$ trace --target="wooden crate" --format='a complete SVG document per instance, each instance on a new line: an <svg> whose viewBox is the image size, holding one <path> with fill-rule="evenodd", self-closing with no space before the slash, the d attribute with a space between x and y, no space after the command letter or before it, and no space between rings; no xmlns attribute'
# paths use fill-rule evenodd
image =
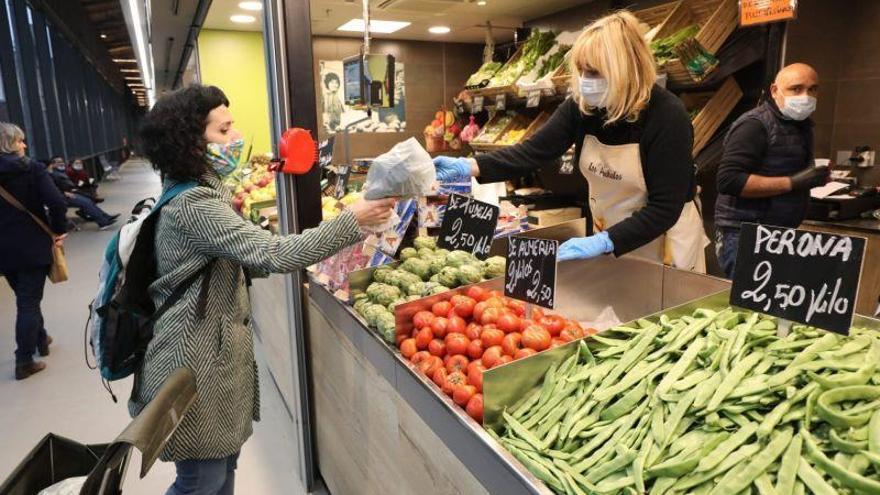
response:
<svg viewBox="0 0 880 495"><path fill-rule="evenodd" d="M661 38L669 35L691 24L696 24L700 26L700 31L694 36L700 45L710 53L715 54L738 25L738 15L737 0L680 0L680 1L634 12L638 18L653 28L658 25L658 20L666 12L666 17L661 21L663 25L653 38ZM668 76L668 80L674 84L688 84L693 82L691 76L682 62L676 58L668 62L663 68Z"/></svg>
<svg viewBox="0 0 880 495"><path fill-rule="evenodd" d="M642 22L646 24L651 28L652 34L648 39L649 42L671 35L683 28L695 23L690 7L687 0L679 0L634 12L634 15Z"/></svg>
<svg viewBox="0 0 880 495"><path fill-rule="evenodd" d="M514 116L496 136L492 141L478 142L483 136L485 132L485 129L496 123L501 117L507 113L506 111L503 112L498 112L487 122L478 136L474 140L469 143L471 147L476 150L485 150L496 149L504 146L495 145L496 141L515 124L520 116Z"/></svg>
<svg viewBox="0 0 880 495"><path fill-rule="evenodd" d="M694 118L692 122L694 133L693 155L695 156L705 147L739 101L743 95L742 91L733 77L728 77L721 87L717 90ZM700 99L702 95L694 95L691 99ZM682 99L687 102L687 97L683 94Z"/></svg>

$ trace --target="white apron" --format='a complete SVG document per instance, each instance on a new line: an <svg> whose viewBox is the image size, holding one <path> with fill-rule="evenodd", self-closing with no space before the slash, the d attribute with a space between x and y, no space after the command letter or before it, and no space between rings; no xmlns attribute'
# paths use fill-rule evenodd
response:
<svg viewBox="0 0 880 495"><path fill-rule="evenodd" d="M642 167L639 143L620 145L604 145L593 135L585 135L579 162L580 169L589 184L590 204L595 230L603 231L629 217L647 204L648 193ZM705 247L710 243L704 232L701 216L695 200L685 204L679 219L673 227L660 237L628 254L647 260L705 274Z"/></svg>

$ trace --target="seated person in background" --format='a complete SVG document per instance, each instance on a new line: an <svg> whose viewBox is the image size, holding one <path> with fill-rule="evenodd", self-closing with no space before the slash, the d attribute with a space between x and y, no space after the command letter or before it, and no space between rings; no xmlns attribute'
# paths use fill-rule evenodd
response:
<svg viewBox="0 0 880 495"><path fill-rule="evenodd" d="M64 171L64 164L63 159L60 163L54 160L48 165L50 176L58 189L64 194L68 207L78 207L77 215L88 221L95 221L101 230L106 230L116 223L119 214L110 215L99 208L91 198L80 192Z"/></svg>
<svg viewBox="0 0 880 495"><path fill-rule="evenodd" d="M67 176L78 189L80 193L89 196L97 203L103 202L103 198L100 198L97 193L97 184L95 180L90 177L81 159L78 158L73 160L65 170Z"/></svg>
<svg viewBox="0 0 880 495"><path fill-rule="evenodd" d="M78 181L74 178L71 177L72 166L67 164L64 158L60 156L52 157L47 165L47 168L51 174L53 170L58 172L59 174L67 176L70 182L74 187L76 192L87 197L96 203L100 203L104 201L104 199L97 196L97 186L92 186L86 181L82 187L77 186ZM82 172L88 177L87 173L84 169Z"/></svg>

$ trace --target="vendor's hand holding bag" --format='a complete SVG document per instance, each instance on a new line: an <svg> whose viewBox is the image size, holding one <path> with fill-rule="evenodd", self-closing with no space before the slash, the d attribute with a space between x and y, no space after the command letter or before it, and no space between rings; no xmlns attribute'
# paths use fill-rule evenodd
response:
<svg viewBox="0 0 880 495"><path fill-rule="evenodd" d="M53 243L52 249L53 261L48 276L49 280L53 283L58 283L68 281L68 269L64 255L63 247L59 245L55 242L58 237L48 226L45 222L24 207L18 200L2 187L0 187L0 196L16 208L28 214L50 237Z"/></svg>

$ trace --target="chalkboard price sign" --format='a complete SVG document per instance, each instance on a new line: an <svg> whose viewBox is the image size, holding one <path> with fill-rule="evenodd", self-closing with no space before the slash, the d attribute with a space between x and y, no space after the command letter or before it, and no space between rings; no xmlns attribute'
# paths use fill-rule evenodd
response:
<svg viewBox="0 0 880 495"><path fill-rule="evenodd" d="M762 225L744 223L742 227L730 300L731 304L846 335L851 326L866 240L861 238Z"/></svg>
<svg viewBox="0 0 880 495"><path fill-rule="evenodd" d="M464 196L456 194L451 194L443 216L438 243L440 247L451 250L463 250L471 253L481 259L486 259L489 255L499 215L499 207Z"/></svg>
<svg viewBox="0 0 880 495"><path fill-rule="evenodd" d="M532 303L547 308L554 308L555 302L557 255L559 242L555 240L538 239L521 237L509 237L504 290L506 296Z"/></svg>

